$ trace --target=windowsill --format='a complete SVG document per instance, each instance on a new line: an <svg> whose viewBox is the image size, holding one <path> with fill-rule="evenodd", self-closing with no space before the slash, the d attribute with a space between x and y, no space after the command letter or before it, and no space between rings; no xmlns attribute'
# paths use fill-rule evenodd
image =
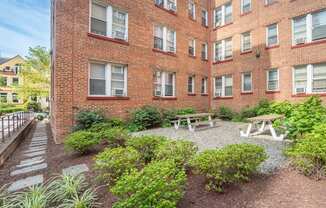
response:
<svg viewBox="0 0 326 208"><path fill-rule="evenodd" d="M251 91L249 92L241 92L241 95L252 95L254 93Z"/></svg>
<svg viewBox="0 0 326 208"><path fill-rule="evenodd" d="M242 55L249 54L253 52L252 50L248 51L242 52L239 54Z"/></svg>
<svg viewBox="0 0 326 208"><path fill-rule="evenodd" d="M308 43L301 44L290 47L293 49L297 48L306 47L308 46L321 44L326 43L326 39L322 39L324 40L319 40Z"/></svg>
<svg viewBox="0 0 326 208"><path fill-rule="evenodd" d="M240 14L240 17L248 15L253 12L251 11L253 10Z"/></svg>
<svg viewBox="0 0 326 208"><path fill-rule="evenodd" d="M215 27L213 30L214 31L222 28L233 24L233 22L225 24L224 25Z"/></svg>
<svg viewBox="0 0 326 208"><path fill-rule="evenodd" d="M196 22L196 18L195 20L192 16L188 15L188 17L191 21Z"/></svg>
<svg viewBox="0 0 326 208"><path fill-rule="evenodd" d="M233 61L233 57L232 59L229 59L221 61L217 61L212 64L216 65L214 64L220 64L224 63L231 62Z"/></svg>
<svg viewBox="0 0 326 208"><path fill-rule="evenodd" d="M274 2L273 2L269 4L264 4L264 7L268 7L278 3L280 2L276 1Z"/></svg>
<svg viewBox="0 0 326 208"><path fill-rule="evenodd" d="M195 59L196 59L196 56L188 54L188 57Z"/></svg>
<svg viewBox="0 0 326 208"><path fill-rule="evenodd" d="M167 9L161 6L155 4L155 8L156 7L170 14L177 16L177 15L176 11L170 10Z"/></svg>
<svg viewBox="0 0 326 208"><path fill-rule="evenodd" d="M206 93L202 93L201 96L208 96L208 94Z"/></svg>
<svg viewBox="0 0 326 208"><path fill-rule="evenodd" d="M265 49L268 50L276 48L279 48L281 46L278 44L276 45L270 46L266 46Z"/></svg>
<svg viewBox="0 0 326 208"><path fill-rule="evenodd" d="M217 100L229 99L233 99L233 96L229 96L227 97L215 97L212 99Z"/></svg>
<svg viewBox="0 0 326 208"><path fill-rule="evenodd" d="M153 100L177 100L177 97L161 97L155 96L154 95Z"/></svg>
<svg viewBox="0 0 326 208"><path fill-rule="evenodd" d="M176 54L172 52L161 51L163 50L153 48L152 51L160 53L171 56L176 57Z"/></svg>
<svg viewBox="0 0 326 208"><path fill-rule="evenodd" d="M87 100L127 100L131 99L129 97L117 96L89 96L88 95Z"/></svg>
<svg viewBox="0 0 326 208"><path fill-rule="evenodd" d="M208 59L203 59L202 57L201 61L208 62Z"/></svg>
<svg viewBox="0 0 326 208"><path fill-rule="evenodd" d="M301 93L299 94L293 94L292 97L306 97L315 96L313 95L318 96L324 96L322 97L326 96L326 93Z"/></svg>
<svg viewBox="0 0 326 208"><path fill-rule="evenodd" d="M102 40L109 41L117 43L124 45L130 46L129 45L129 43L127 41L118 39L112 38L105 36L92 33L89 32L88 35L90 37Z"/></svg>
<svg viewBox="0 0 326 208"><path fill-rule="evenodd" d="M280 90L270 91L266 90L265 93L268 94L273 94L280 93Z"/></svg>
<svg viewBox="0 0 326 208"><path fill-rule="evenodd" d="M189 93L186 95L191 96L196 96L196 93Z"/></svg>

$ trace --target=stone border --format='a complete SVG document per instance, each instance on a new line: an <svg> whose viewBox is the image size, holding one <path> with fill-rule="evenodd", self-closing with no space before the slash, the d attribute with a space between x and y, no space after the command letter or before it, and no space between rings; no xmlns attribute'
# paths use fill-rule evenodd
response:
<svg viewBox="0 0 326 208"><path fill-rule="evenodd" d="M16 149L19 145L25 138L29 133L31 129L35 126L35 120L33 119L29 121L25 124L25 125L12 135L11 137L7 138L7 140L2 146L0 149L0 168L4 163L9 157Z"/></svg>

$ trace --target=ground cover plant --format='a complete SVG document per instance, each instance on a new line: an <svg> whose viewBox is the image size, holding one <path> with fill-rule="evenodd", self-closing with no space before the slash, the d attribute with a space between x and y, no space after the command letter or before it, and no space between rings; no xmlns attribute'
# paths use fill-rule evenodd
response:
<svg viewBox="0 0 326 208"><path fill-rule="evenodd" d="M85 154L90 151L91 147L92 148L99 143L99 134L94 132L84 131L77 131L72 133L65 139L64 143L65 149L68 151L75 151L81 154Z"/></svg>
<svg viewBox="0 0 326 208"><path fill-rule="evenodd" d="M98 111L83 110L77 113L75 120L76 124L73 128L73 131L84 130L90 128L93 124L105 122L105 119L102 113Z"/></svg>

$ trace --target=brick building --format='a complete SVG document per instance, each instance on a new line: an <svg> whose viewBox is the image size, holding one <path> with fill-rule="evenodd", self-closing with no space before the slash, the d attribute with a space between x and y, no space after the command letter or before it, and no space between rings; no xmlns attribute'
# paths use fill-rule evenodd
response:
<svg viewBox="0 0 326 208"><path fill-rule="evenodd" d="M57 142L61 142L73 124L75 113L82 109L89 108L103 109L110 116L126 116L128 111L138 106L149 104L169 108L194 107L200 110L206 110L224 105L236 110L257 103L261 98L299 100L310 94L326 94L326 14L326 0L303 0L184 0L52 0L52 46L53 50L52 89L52 129Z"/></svg>

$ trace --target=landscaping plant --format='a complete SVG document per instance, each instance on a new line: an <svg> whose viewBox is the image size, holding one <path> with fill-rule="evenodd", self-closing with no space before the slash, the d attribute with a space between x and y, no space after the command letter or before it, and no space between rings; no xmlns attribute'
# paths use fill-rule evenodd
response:
<svg viewBox="0 0 326 208"><path fill-rule="evenodd" d="M166 160L164 161L156 161L151 163L144 167L144 169L139 171L134 169L129 174L125 174L118 180L116 184L111 190L112 193L120 199L113 205L113 208L146 208L144 207L153 208L176 208L178 201L183 197L186 180L186 175L184 170L177 168L174 162L170 160Z"/></svg>
<svg viewBox="0 0 326 208"><path fill-rule="evenodd" d="M102 141L106 141L110 147L115 147L124 146L126 141L127 141L130 136L127 130L126 130L122 128L110 128L99 132L98 134L100 138Z"/></svg>
<svg viewBox="0 0 326 208"><path fill-rule="evenodd" d="M85 191L80 194L75 194L71 197L73 198L68 198L64 199L62 203L59 207L60 208L92 208L99 207L99 204L96 203L97 198L95 193L94 191L90 189L86 189Z"/></svg>
<svg viewBox="0 0 326 208"><path fill-rule="evenodd" d="M127 140L126 145L127 146L133 147L135 149L140 153L142 161L146 164L150 162L154 159L156 149L165 142L168 140L164 137L160 136L141 136L139 137L133 137Z"/></svg>
<svg viewBox="0 0 326 208"><path fill-rule="evenodd" d="M97 144L99 143L99 137L98 133L91 132L85 131L78 131L72 133L65 139L64 144L65 149L69 151L75 151L81 154L85 154L93 147Z"/></svg>
<svg viewBox="0 0 326 208"><path fill-rule="evenodd" d="M203 175L208 179L208 183L206 186L207 190L211 190L219 192L223 192L223 185L227 184L243 182L249 180L249 176L255 173L258 167L261 163L267 159L267 156L263 148L259 146L250 144L234 144L225 147L221 149L211 150L207 150L201 153L195 157L191 163L195 171L196 172Z"/></svg>
<svg viewBox="0 0 326 208"><path fill-rule="evenodd" d="M131 169L139 168L143 166L141 159L141 155L134 148L130 147L123 148L121 147L111 149L107 148L102 152L97 155L95 159L95 163L94 167L99 173L99 178L104 181L111 185L115 184L116 181L125 173L129 173Z"/></svg>
<svg viewBox="0 0 326 208"><path fill-rule="evenodd" d="M162 122L161 114L158 108L151 106L146 105L131 112L129 124L130 125L132 126L133 130L139 131L152 128L155 127L159 127Z"/></svg>
<svg viewBox="0 0 326 208"><path fill-rule="evenodd" d="M223 120L232 120L235 115L236 114L232 111L233 110L229 108L224 106L221 106L218 111L217 114L218 117Z"/></svg>
<svg viewBox="0 0 326 208"><path fill-rule="evenodd" d="M94 124L104 122L105 120L104 116L98 111L94 111L84 110L82 111L81 111L77 114L75 119L76 123L76 124L73 128L74 131L83 130L85 130L89 128Z"/></svg>
<svg viewBox="0 0 326 208"><path fill-rule="evenodd" d="M89 131L94 132L99 132L112 128L123 128L125 124L124 123L121 119L116 118L112 118L110 119L100 123L96 123L92 124L92 125L89 129Z"/></svg>
<svg viewBox="0 0 326 208"><path fill-rule="evenodd" d="M52 198L53 196L53 192L49 191L46 186L42 185L37 185L39 186L33 186L27 189L26 191L15 193L13 197L12 195L9 203L11 207L16 208L24 207L25 208L46 208L50 207Z"/></svg>

